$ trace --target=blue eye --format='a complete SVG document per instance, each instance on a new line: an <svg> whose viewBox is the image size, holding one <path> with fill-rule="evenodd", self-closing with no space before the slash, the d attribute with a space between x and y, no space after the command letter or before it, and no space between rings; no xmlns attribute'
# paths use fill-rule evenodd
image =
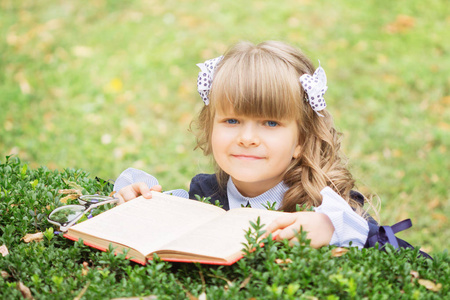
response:
<svg viewBox="0 0 450 300"><path fill-rule="evenodd" d="M273 121L268 121L267 120L266 125L270 127L275 127L279 125L277 122Z"/></svg>
<svg viewBox="0 0 450 300"><path fill-rule="evenodd" d="M228 119L227 118L226 123L231 124L236 124L239 122L235 119Z"/></svg>

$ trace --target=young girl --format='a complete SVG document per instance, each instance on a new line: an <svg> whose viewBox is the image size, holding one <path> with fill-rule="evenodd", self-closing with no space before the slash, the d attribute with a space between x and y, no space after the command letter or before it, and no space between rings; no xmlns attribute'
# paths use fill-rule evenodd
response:
<svg viewBox="0 0 450 300"><path fill-rule="evenodd" d="M364 197L354 190L354 181L340 154L340 135L334 127L332 118L326 109L324 95L327 89L325 72L320 66L316 70L308 58L300 51L284 43L270 41L256 45L246 42L241 42L229 50L225 55L198 65L201 69L198 79L198 90L205 105L201 111L196 122L198 148L202 149L205 155L213 155L217 174L198 174L192 180L189 193L191 200L197 195L219 201L225 210L243 206L265 209L269 206L291 213L268 225L267 230L279 239L289 239L292 243L296 241L296 233L302 228L307 231L313 247L330 245L368 247L369 226L374 233L378 232L378 226L372 218L369 223L363 216ZM161 185L150 186L142 182L149 175L136 169L127 169L116 181L117 186L127 186L119 189L117 194L122 201L128 201L140 195L150 199L150 189L161 192ZM295 212L298 206L314 207L314 211Z"/></svg>

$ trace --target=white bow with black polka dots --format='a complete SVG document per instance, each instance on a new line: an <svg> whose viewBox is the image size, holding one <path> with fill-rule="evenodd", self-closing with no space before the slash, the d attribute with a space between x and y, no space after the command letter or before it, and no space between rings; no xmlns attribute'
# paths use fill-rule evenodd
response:
<svg viewBox="0 0 450 300"><path fill-rule="evenodd" d="M215 69L218 63L222 60L223 56L221 56L216 58L208 60L203 63L197 64L197 65L201 70L198 75L198 82L197 80L198 91L201 97L205 104L205 105L209 105L209 99L208 95L211 88L213 78Z"/></svg>
<svg viewBox="0 0 450 300"><path fill-rule="evenodd" d="M324 95L328 88L327 85L327 78L324 69L320 65L320 60L319 62L319 66L316 70L312 76L308 74L303 74L299 79L302 86L307 95L307 100L312 108L319 116L323 117L323 115L318 112L326 108L326 103L324 97Z"/></svg>

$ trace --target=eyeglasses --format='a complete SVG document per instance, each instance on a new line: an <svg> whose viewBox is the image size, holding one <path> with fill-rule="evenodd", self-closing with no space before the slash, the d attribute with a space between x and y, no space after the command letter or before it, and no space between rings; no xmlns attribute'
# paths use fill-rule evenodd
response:
<svg viewBox="0 0 450 300"><path fill-rule="evenodd" d="M87 213L91 210L95 208L106 204L118 202L120 199L107 196L95 195L83 195L78 198L80 205L67 205L57 208L50 213L47 219L50 223L58 226L62 232L65 232L72 226L77 222Z"/></svg>

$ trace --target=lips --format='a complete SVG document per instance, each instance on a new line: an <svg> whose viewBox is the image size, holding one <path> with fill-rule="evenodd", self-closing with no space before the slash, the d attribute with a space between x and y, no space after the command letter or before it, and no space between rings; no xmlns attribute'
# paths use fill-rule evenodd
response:
<svg viewBox="0 0 450 300"><path fill-rule="evenodd" d="M252 155L235 154L231 155L231 156L238 159L247 160L256 160L263 159L264 157Z"/></svg>

